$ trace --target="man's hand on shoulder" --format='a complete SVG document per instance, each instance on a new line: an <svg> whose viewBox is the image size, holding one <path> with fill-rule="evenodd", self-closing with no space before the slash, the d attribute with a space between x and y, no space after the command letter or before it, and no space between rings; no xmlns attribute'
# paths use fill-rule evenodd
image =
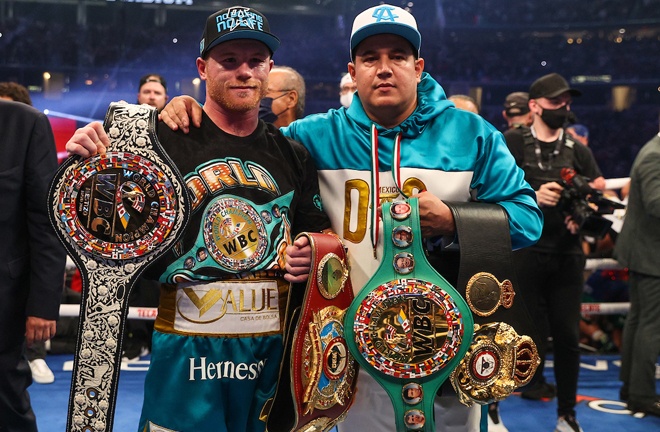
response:
<svg viewBox="0 0 660 432"><path fill-rule="evenodd" d="M182 95L173 98L163 109L159 115L159 119L163 121L171 130L182 130L185 134L189 132L191 119L193 125L198 128L201 126L202 114L202 108L194 98L186 95Z"/></svg>

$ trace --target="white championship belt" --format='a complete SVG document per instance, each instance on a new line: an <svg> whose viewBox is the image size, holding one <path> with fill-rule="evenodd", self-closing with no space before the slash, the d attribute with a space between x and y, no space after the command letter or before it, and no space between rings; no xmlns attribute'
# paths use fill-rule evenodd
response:
<svg viewBox="0 0 660 432"><path fill-rule="evenodd" d="M83 284L79 326L66 431L95 432L112 430L116 395L120 370L123 335L127 315L129 294L136 280L147 266L173 246L182 233L188 218L189 204L184 181L158 142L156 134L157 111L150 106L113 103L108 110L103 124L111 142L106 154L83 159L74 156L63 163L51 184L49 198L51 223L81 273Z"/></svg>

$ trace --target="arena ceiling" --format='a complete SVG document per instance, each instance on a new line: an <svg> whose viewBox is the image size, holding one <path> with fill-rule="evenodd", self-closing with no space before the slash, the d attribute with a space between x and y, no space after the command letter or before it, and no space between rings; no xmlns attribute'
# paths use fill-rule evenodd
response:
<svg viewBox="0 0 660 432"><path fill-rule="evenodd" d="M204 11L215 11L238 4L255 8L264 13L270 13L300 15L333 15L342 14L353 9L361 1L353 0L265 0L255 1L245 0L241 1L193 0L11 0L6 3L29 3L52 4L63 4L96 7L122 3L140 5L146 8L161 8L177 10Z"/></svg>

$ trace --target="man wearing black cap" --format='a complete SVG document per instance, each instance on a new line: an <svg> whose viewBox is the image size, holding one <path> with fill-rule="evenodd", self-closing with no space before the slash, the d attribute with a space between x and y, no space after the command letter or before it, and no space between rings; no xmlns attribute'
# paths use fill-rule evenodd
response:
<svg viewBox="0 0 660 432"><path fill-rule="evenodd" d="M503 118L507 121L507 125L508 129L524 126L529 127L532 123L532 115L528 105L529 95L527 92L513 92L506 96L502 113Z"/></svg>
<svg viewBox="0 0 660 432"><path fill-rule="evenodd" d="M564 130L573 97L581 94L578 90L572 89L560 74L551 73L536 80L529 89L529 108L534 120L530 128L523 127L506 131L505 136L509 147L517 163L525 172L525 178L536 192L537 201L544 214L543 234L537 244L514 253L521 291L533 317L541 317L539 321L541 333L547 328L553 340L555 378L557 383L558 417L556 432L577 432L582 430L575 417L575 408L580 356L579 349L579 324L585 257L581 246L578 226L571 218L564 215L557 206L563 190L561 172L562 168L572 168L579 174L590 179L592 188L604 189L604 179L589 149L569 137ZM538 386L549 386L543 382L543 366L546 345L544 336L537 344L542 360L535 377Z"/></svg>
<svg viewBox="0 0 660 432"><path fill-rule="evenodd" d="M139 82L139 87L137 97L137 104L147 104L157 108L160 112L166 104L168 99L167 90L167 84L165 80L161 75L155 74L149 74L142 76Z"/></svg>
<svg viewBox="0 0 660 432"><path fill-rule="evenodd" d="M193 212L181 242L160 262L147 270L163 282L150 366L146 379L140 431L263 432L266 424L260 418L265 402L274 394L283 349L282 325L289 284L283 278L285 248L300 231L320 232L330 227L329 220L321 208L317 173L309 153L299 144L284 137L276 127L259 120L260 101L267 91L269 73L273 65L272 55L280 41L270 33L267 18L252 8L234 6L208 16L196 62L199 75L206 83L206 98L200 127L185 135L159 124L158 139L184 176L192 201ZM85 156L104 151L109 142L100 123L93 123L78 131L67 144L67 151Z"/></svg>

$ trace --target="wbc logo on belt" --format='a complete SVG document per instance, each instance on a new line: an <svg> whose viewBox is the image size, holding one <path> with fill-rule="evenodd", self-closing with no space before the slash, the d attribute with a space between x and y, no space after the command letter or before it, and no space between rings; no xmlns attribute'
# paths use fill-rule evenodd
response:
<svg viewBox="0 0 660 432"><path fill-rule="evenodd" d="M457 354L464 334L463 318L461 313L450 295L439 287L426 281L411 278L390 281L375 288L363 301L357 310L354 326L358 346L364 358L375 368L388 375L400 378L421 378L435 373Z"/></svg>
<svg viewBox="0 0 660 432"><path fill-rule="evenodd" d="M204 239L210 254L219 264L228 269L235 271L242 271L251 269L261 262L266 253L268 244L267 239L267 231L259 214L254 208L243 201L235 198L219 198L206 209Z"/></svg>
<svg viewBox="0 0 660 432"><path fill-rule="evenodd" d="M60 190L59 202L56 211L70 239L76 242L83 250L107 259L128 259L144 255L149 252L167 236L172 229L175 220L176 200L171 183L165 181L165 174L152 162L138 155L126 152L109 152L104 156L96 156L73 168L64 180L64 186Z"/></svg>

